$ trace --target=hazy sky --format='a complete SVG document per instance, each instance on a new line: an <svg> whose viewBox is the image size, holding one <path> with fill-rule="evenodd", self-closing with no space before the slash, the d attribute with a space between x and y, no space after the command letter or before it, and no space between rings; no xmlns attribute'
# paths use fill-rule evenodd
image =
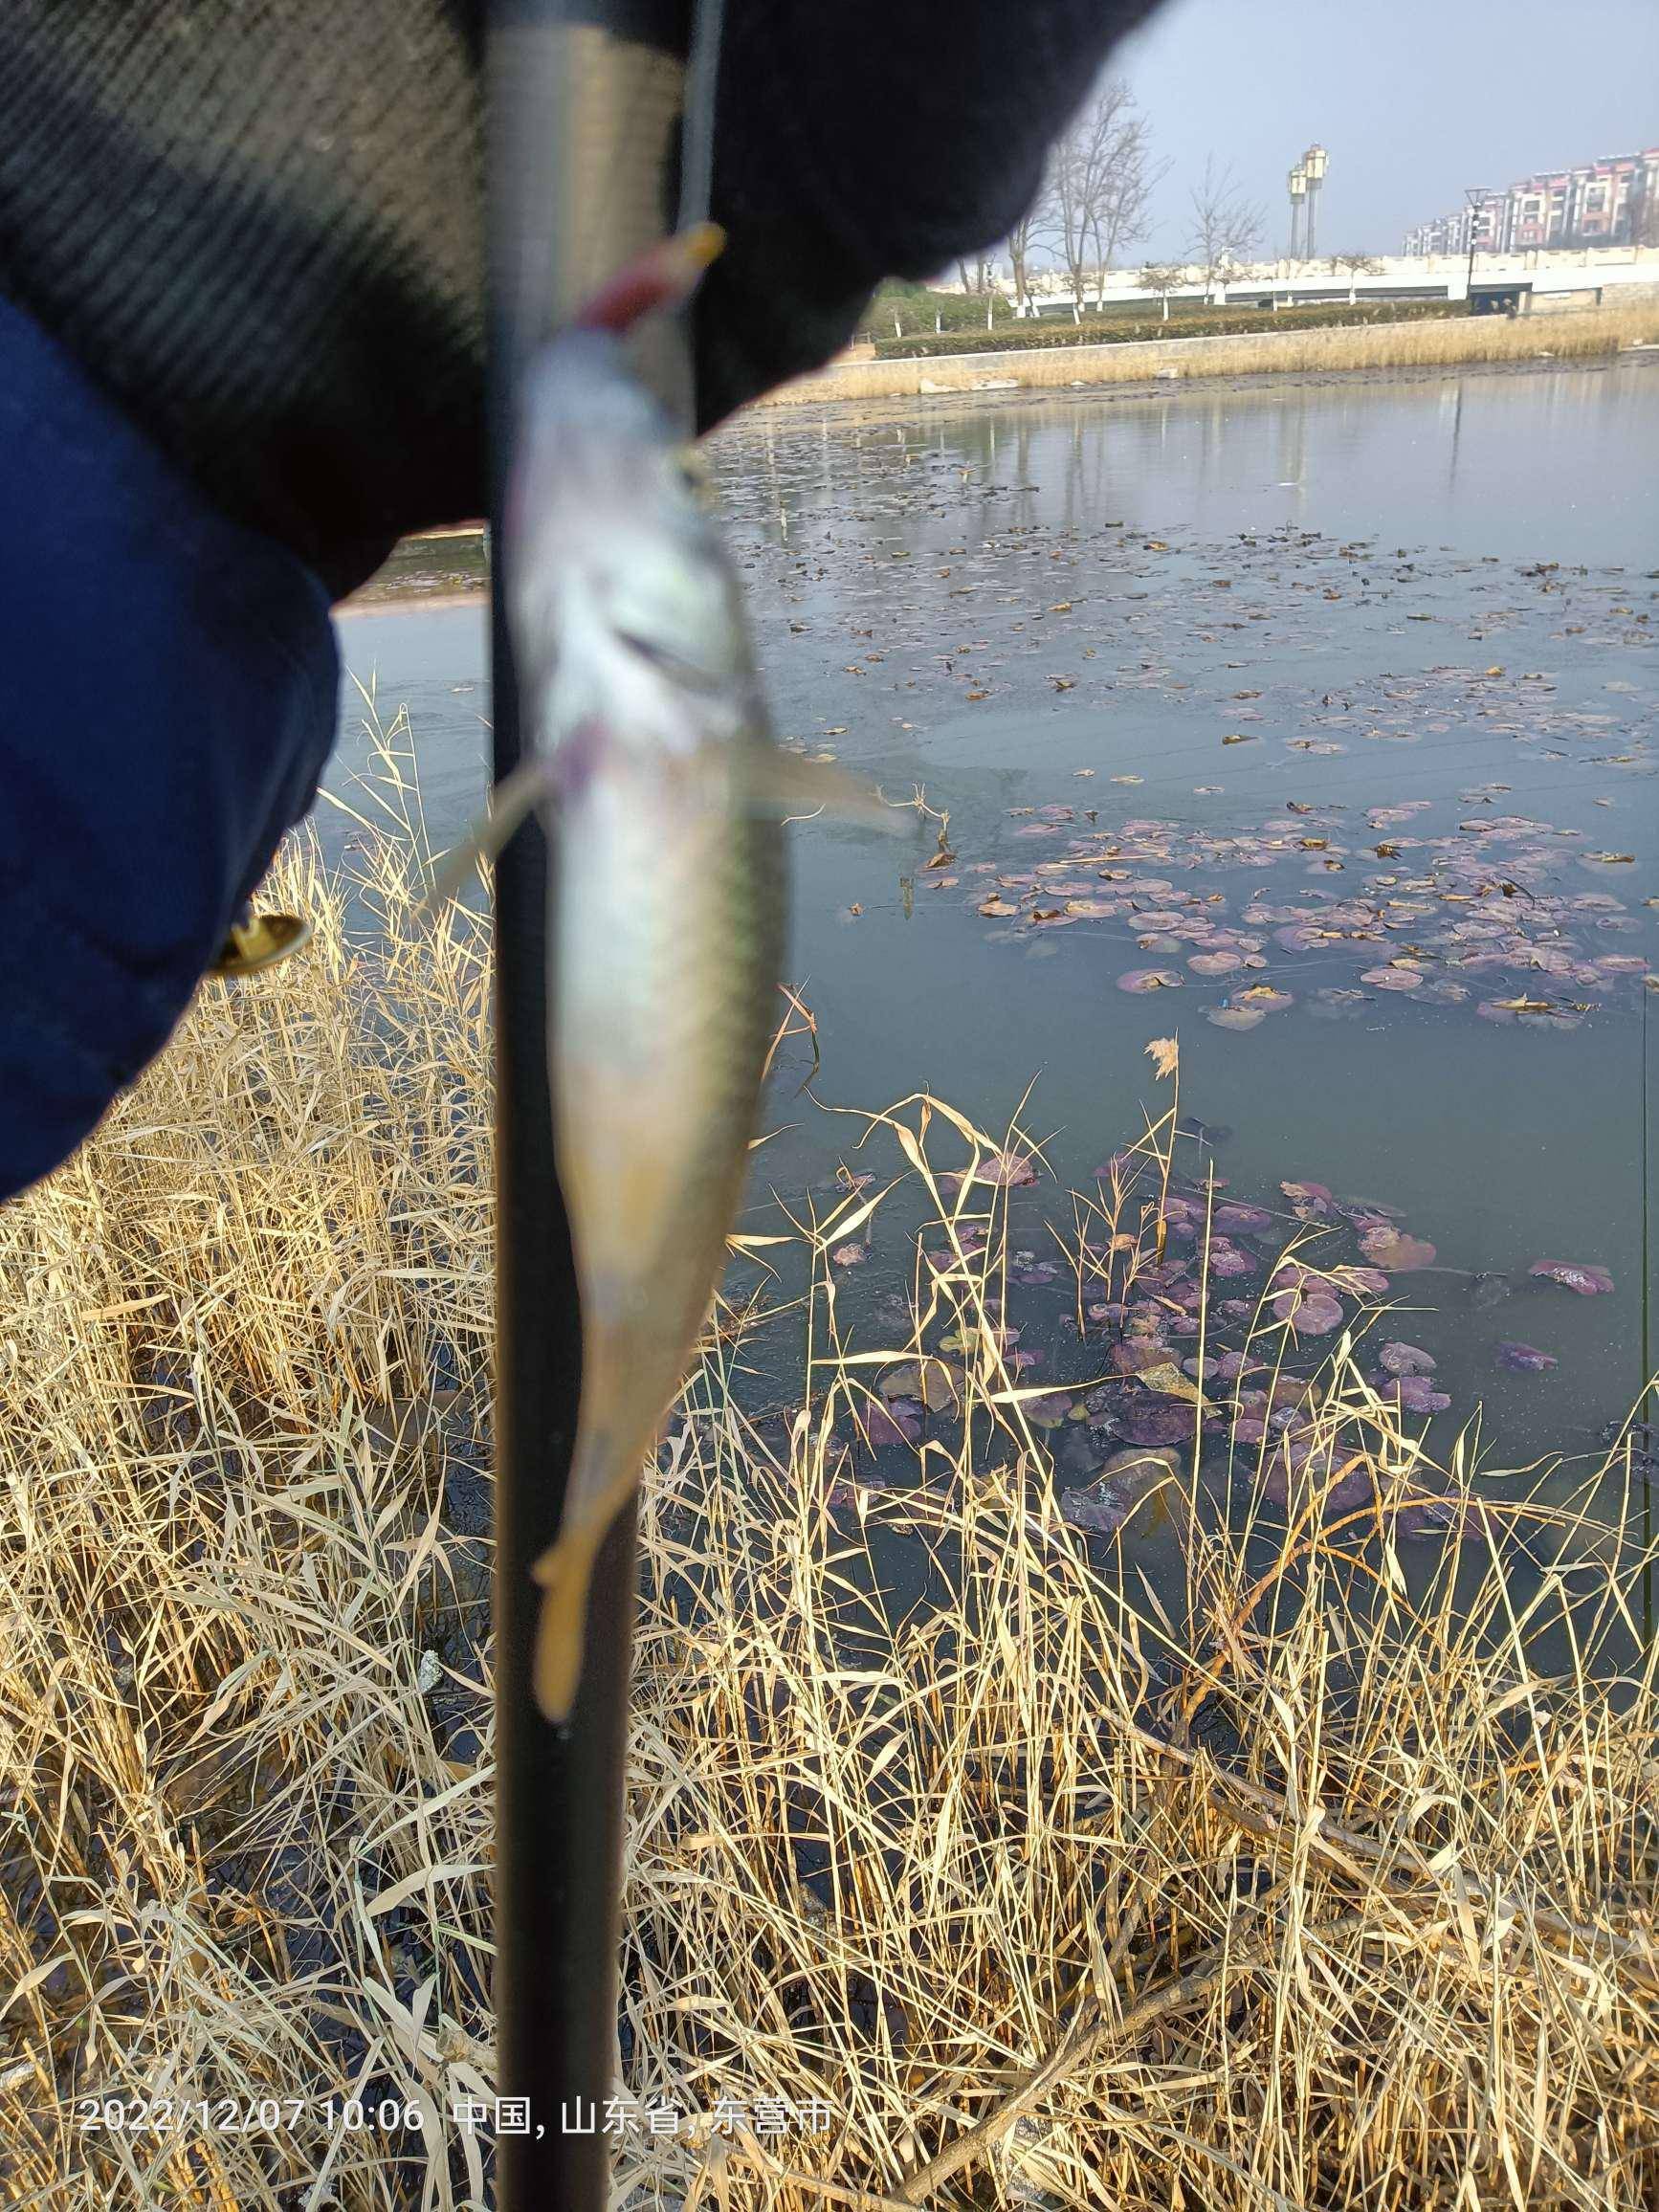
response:
<svg viewBox="0 0 1659 2212"><path fill-rule="evenodd" d="M1394 0L1365 8L1341 0L1167 0L1145 31L1117 48L1111 66L1127 77L1150 122L1156 152L1174 165L1158 191L1152 234L1130 257L1178 257L1190 225L1189 192L1210 151L1228 161L1268 217L1264 248L1283 252L1289 232L1285 175L1303 148L1318 140L1331 156L1318 210L1318 246L1328 251L1397 252L1407 227L1462 204L1465 186L1501 187L1529 172L1659 144L1659 0L1599 0L1581 14L1554 0Z"/></svg>

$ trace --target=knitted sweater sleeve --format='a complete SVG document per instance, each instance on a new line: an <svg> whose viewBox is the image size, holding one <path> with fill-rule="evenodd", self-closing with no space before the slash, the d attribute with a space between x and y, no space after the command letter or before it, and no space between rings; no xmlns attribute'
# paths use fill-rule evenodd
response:
<svg viewBox="0 0 1659 2212"><path fill-rule="evenodd" d="M22 0L0 6L0 291L33 318L232 518L268 532L306 559L337 596L363 579L405 531L476 515L484 505L481 0ZM727 0L719 81L714 210L733 240L698 302L697 345L705 421L826 358L845 341L883 275L924 275L1004 233L1036 188L1043 156L1114 40L1154 3L1142 0Z"/></svg>

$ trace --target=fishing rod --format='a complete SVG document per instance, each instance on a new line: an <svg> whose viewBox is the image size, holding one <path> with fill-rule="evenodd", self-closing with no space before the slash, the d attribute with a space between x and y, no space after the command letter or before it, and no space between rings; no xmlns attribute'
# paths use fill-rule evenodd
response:
<svg viewBox="0 0 1659 2212"><path fill-rule="evenodd" d="M497 2035L496 2203L501 2212L600 2212L608 2192L606 2102L615 2090L625 1750L635 1570L635 1508L619 1515L595 1562L583 1685L566 1728L549 1725L532 1696L532 1661L540 1594L530 1570L558 1535L574 1439L583 1357L569 1228L556 1176L547 1047L547 891L553 854L531 825L499 853L495 872L498 1262L495 1625L497 1803L495 2011ZM700 12L688 98L687 58L694 49L687 0L489 0L486 62L491 615L494 772L499 783L528 750L504 611L509 596L502 497L524 364L579 301L677 220L670 184L684 169L682 205L708 190L717 17ZM688 435L695 428L693 370L684 320L657 317L639 334L633 366Z"/></svg>

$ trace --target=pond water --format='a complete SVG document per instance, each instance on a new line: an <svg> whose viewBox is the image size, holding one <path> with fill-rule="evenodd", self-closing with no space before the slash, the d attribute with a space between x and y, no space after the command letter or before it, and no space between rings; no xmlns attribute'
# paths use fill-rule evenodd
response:
<svg viewBox="0 0 1659 2212"><path fill-rule="evenodd" d="M1659 363L1630 358L1608 365L1246 385L1152 396L1093 391L902 411L759 411L712 442L779 735L948 815L949 864L928 869L937 823L901 841L818 822L795 831L790 978L816 1019L822 1065L809 1098L795 1094L809 1062L793 1045L779 1067L748 1228L826 1179L857 1132L812 1102L875 1110L924 1087L999 1133L1019 1107L1048 1171L1011 1199L1021 1242L1034 1248L1096 1165L1164 1106L1143 1047L1179 1035L1183 1110L1232 1131L1212 1149L1228 1198L1272 1207L1277 1235L1296 1229L1287 1180L1394 1208L1395 1228L1434 1253L1390 1273L1391 1335L1433 1353L1449 1429L1483 1403L1482 1458L1514 1467L1544 1453L1588 1454L1643 1384L1650 989L1659 905L1653 640L1659 559ZM346 664L388 710L408 703L432 835L441 844L478 807L488 744L482 608L410 605L342 620ZM911 1280L907 1242L879 1225L849 1294L854 1312ZM1526 1272L1538 1259L1606 1270L1614 1289L1585 1294ZM331 787L365 758L350 691ZM1519 1373L1497 1364L1497 1344L1519 1339L1558 1363ZM1360 1223L1342 1222L1333 1256L1360 1262Z"/></svg>

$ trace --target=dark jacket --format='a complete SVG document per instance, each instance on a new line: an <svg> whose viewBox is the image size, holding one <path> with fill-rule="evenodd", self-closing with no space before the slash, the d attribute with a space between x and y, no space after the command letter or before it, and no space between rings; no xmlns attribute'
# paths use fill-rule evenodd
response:
<svg viewBox="0 0 1659 2212"><path fill-rule="evenodd" d="M481 6L470 0L9 0L0 11L0 292L27 310L232 517L277 536L342 595L368 575L402 533L482 513ZM1036 191L1043 158L1115 37L1149 11L1149 0L725 0L712 211L731 234L697 309L700 403L706 423L844 344L883 276L924 276L1003 235Z"/></svg>

